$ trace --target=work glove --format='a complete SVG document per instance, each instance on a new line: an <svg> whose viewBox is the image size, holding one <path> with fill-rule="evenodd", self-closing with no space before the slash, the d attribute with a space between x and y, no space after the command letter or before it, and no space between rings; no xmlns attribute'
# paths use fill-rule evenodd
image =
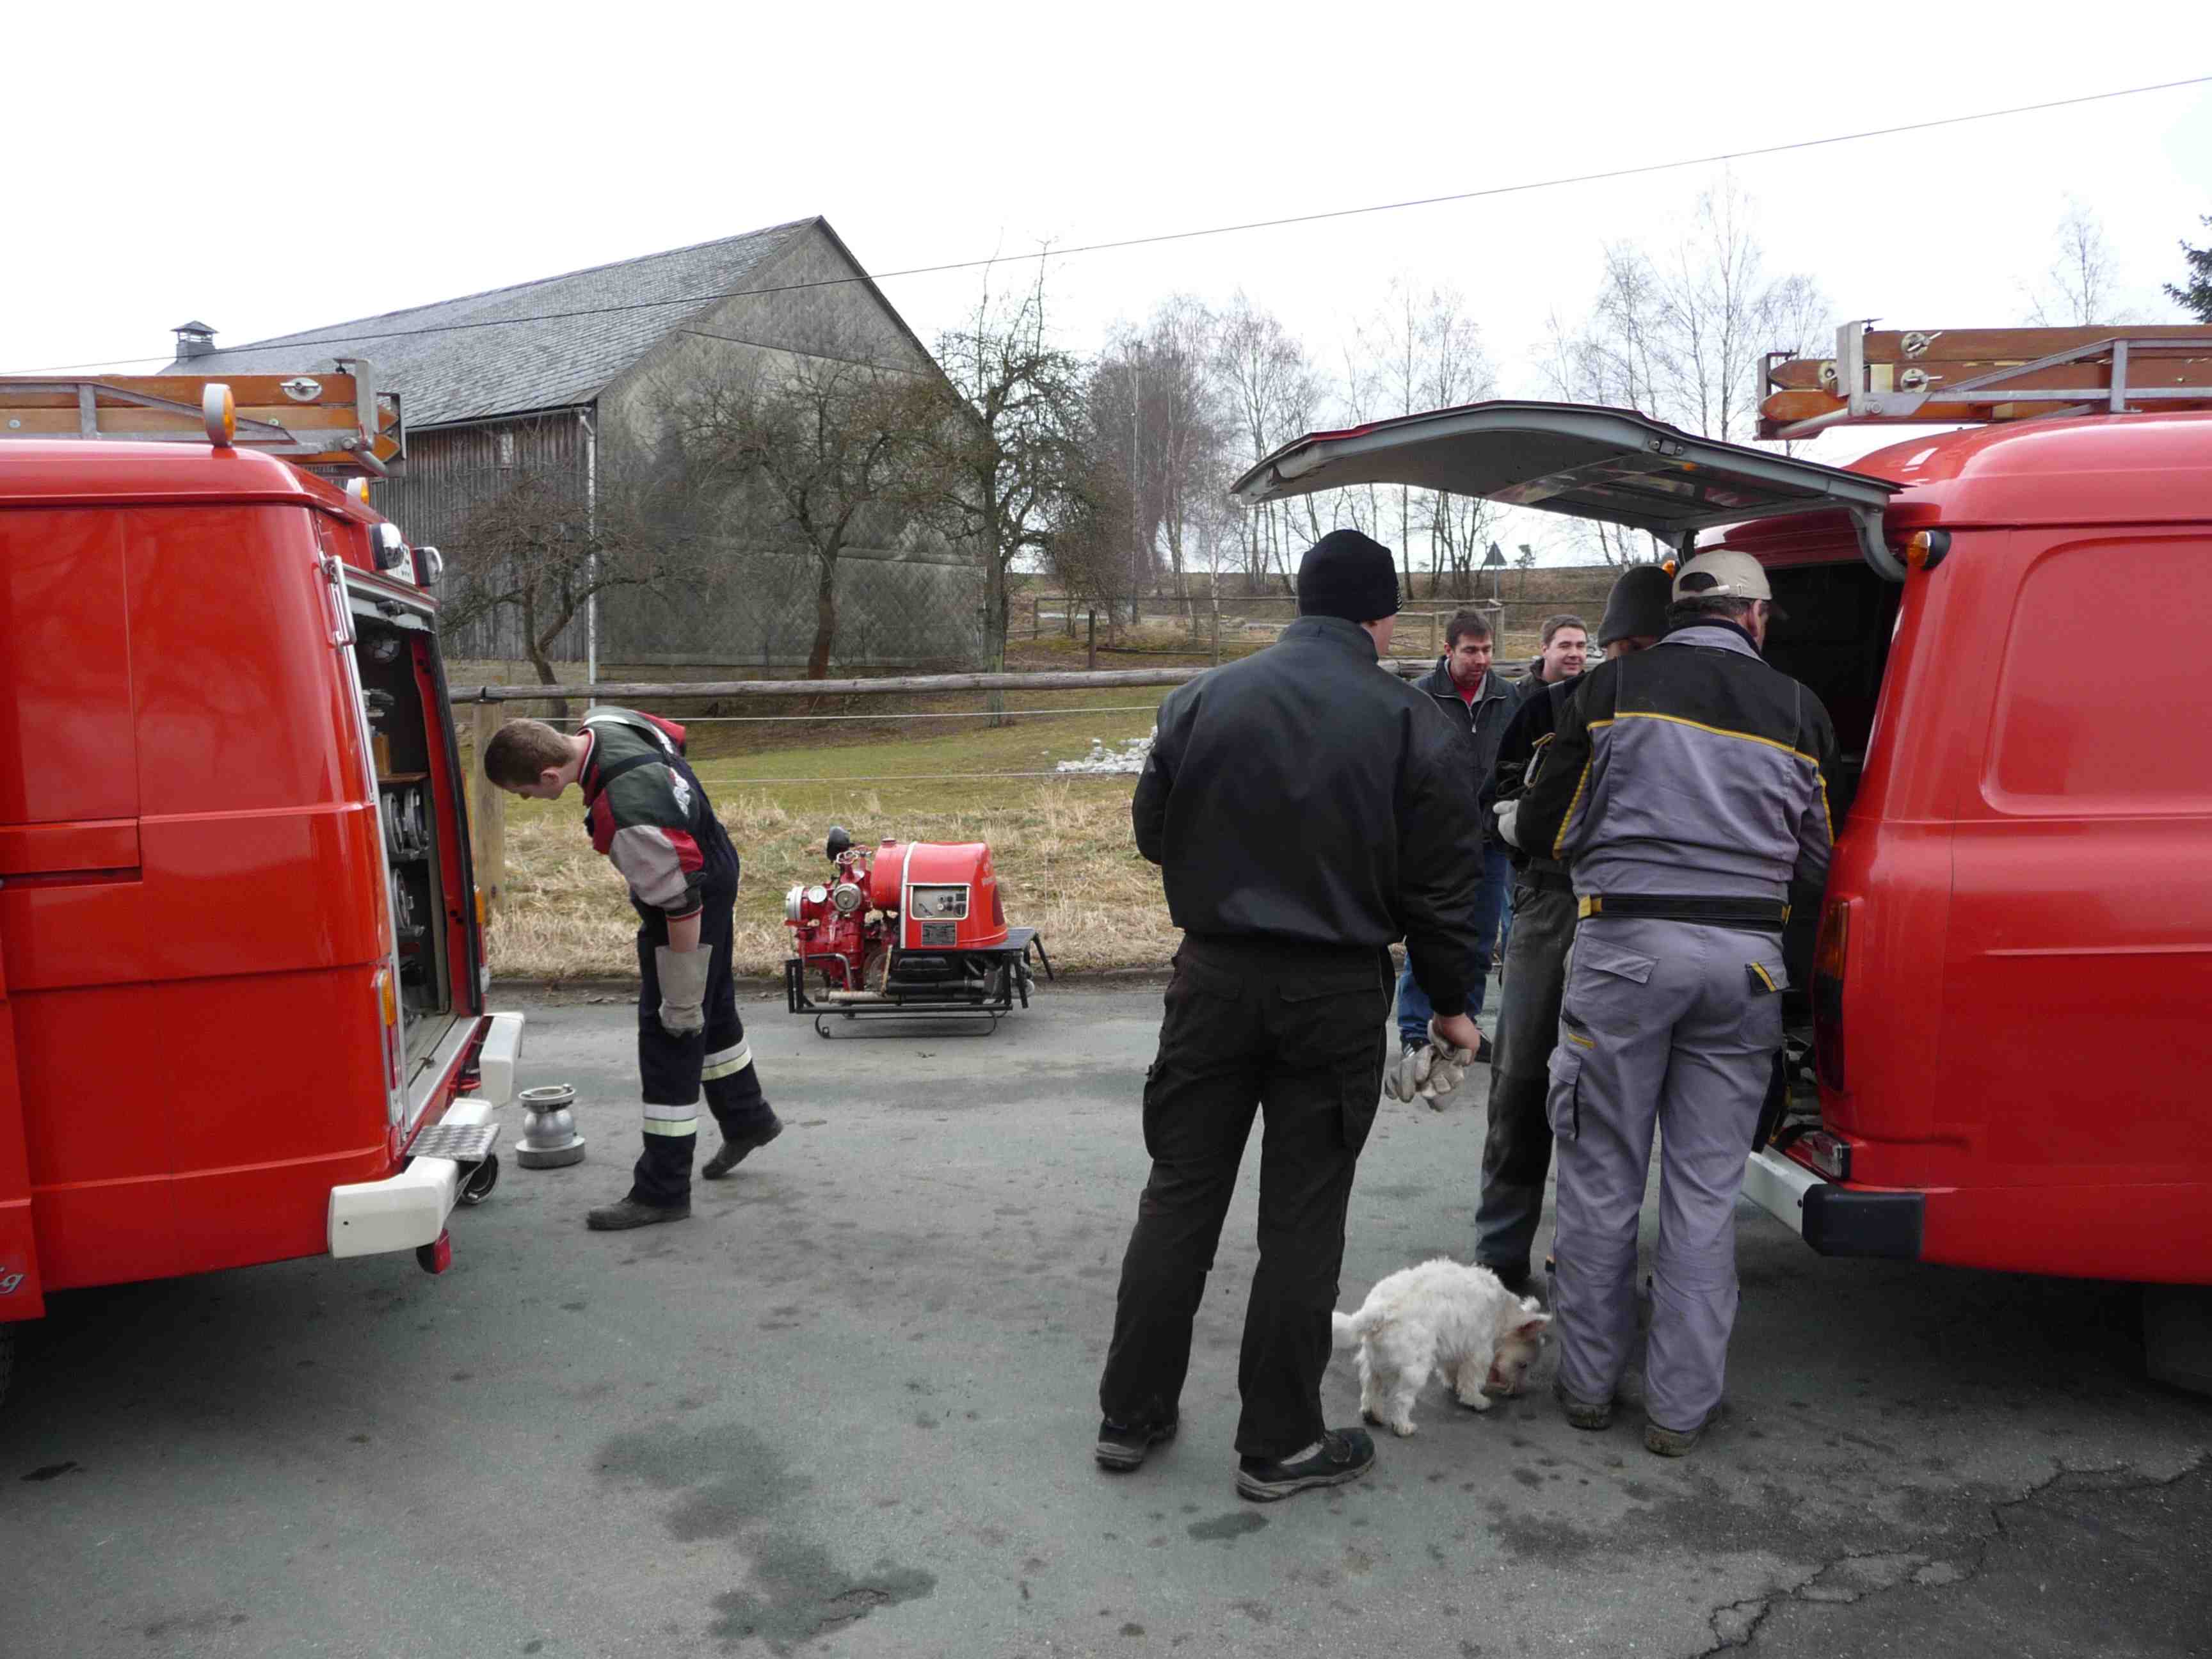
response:
<svg viewBox="0 0 2212 1659"><path fill-rule="evenodd" d="M1516 825L1521 800L1517 798L1496 803L1492 809L1499 837L1517 849L1521 848Z"/></svg>
<svg viewBox="0 0 2212 1659"><path fill-rule="evenodd" d="M1440 1097L1454 1093L1463 1080L1467 1070L1475 1063L1475 1051L1458 1047L1442 1037L1432 1018L1430 1027L1430 1047L1425 1052L1432 1056L1417 1091L1433 1110L1441 1110Z"/></svg>
<svg viewBox="0 0 2212 1659"><path fill-rule="evenodd" d="M1429 1045L1419 1045L1407 1049L1396 1060L1386 1064L1383 1078L1383 1091L1390 1098L1409 1103L1419 1097L1428 1081L1435 1057L1435 1050Z"/></svg>
<svg viewBox="0 0 2212 1659"><path fill-rule="evenodd" d="M678 952L665 945L656 947L655 958L661 998L658 1017L665 1033L678 1038L703 1032L705 1022L703 1008L711 951L703 946L687 952Z"/></svg>

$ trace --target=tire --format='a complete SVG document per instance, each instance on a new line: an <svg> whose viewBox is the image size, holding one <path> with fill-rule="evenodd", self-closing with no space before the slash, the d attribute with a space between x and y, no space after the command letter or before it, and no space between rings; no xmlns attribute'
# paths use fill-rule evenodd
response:
<svg viewBox="0 0 2212 1659"><path fill-rule="evenodd" d="M474 1167L464 1182L458 1197L459 1204L472 1207L481 1204L489 1197L497 1184L500 1173L500 1160L495 1153L489 1155Z"/></svg>

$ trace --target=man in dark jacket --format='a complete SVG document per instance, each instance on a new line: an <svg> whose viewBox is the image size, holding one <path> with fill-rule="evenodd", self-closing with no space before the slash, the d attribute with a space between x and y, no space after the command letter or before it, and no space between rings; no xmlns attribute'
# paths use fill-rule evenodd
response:
<svg viewBox="0 0 2212 1659"><path fill-rule="evenodd" d="M1170 914L1185 933L1167 992L1160 1046L1143 1091L1144 1140L1153 1162L1122 1267L1114 1334L1102 1381L1098 1463L1130 1470L1176 1431L1194 1324L1255 1112L1267 1116L1259 1220L1260 1259L1249 1300L1241 1358L1238 1492L1262 1502L1357 1478L1373 1466L1374 1449L1364 1431L1325 1429L1320 1404L1354 1168L1377 1109L1390 997L1389 943L1402 936L1435 1008L1434 1033L1455 1064L1469 1062L1477 1032L1467 1012L1477 944L1474 902L1482 858L1465 736L1439 715L1431 699L1377 667L1399 605L1392 555L1358 532L1336 531L1310 550L1298 570L1299 617L1271 648L1204 675L1167 697L1132 808L1138 849L1162 866Z"/></svg>
<svg viewBox="0 0 2212 1659"><path fill-rule="evenodd" d="M1577 921L1571 882L1557 860L1514 850L1513 930L1505 949L1506 970L1491 1068L1474 1257L1517 1294L1527 1289L1553 1146L1546 1114L1548 1060L1556 1040L1565 960ZM1510 820L1530 771L1550 743L1561 711L1583 681L1578 676L1550 684L1521 703L1502 740L1491 796ZM1664 629L1672 578L1659 565L1639 565L1624 571L1611 590L1599 629L1600 646L1609 659L1650 647Z"/></svg>
<svg viewBox="0 0 2212 1659"><path fill-rule="evenodd" d="M1556 1391L1574 1427L1603 1429L1636 1339L1638 1219L1655 1127L1661 1134L1660 1220L1644 1370L1647 1448L1664 1456L1686 1454L1719 1407L1737 1297L1733 1211L1783 1030L1783 933L1792 884L1820 884L1832 849L1827 786L1836 755L1832 725L1817 696L1760 659L1772 599L1765 572L1751 556L1726 548L1698 555L1676 574L1669 631L1650 650L1600 665L1570 699L1540 772L1519 806L1510 838L1569 865L1580 915L1549 1073L1548 1116L1559 1144L1556 1313L1562 1348Z"/></svg>
<svg viewBox="0 0 2212 1659"><path fill-rule="evenodd" d="M1414 684L1432 697L1453 723L1466 722L1471 741L1470 762L1479 795L1494 769L1500 739L1520 700L1516 688L1491 669L1495 640L1489 620L1477 611L1462 610L1450 617L1446 629L1447 652L1431 673ZM1397 981L1397 1021L1401 1053L1386 1074L1386 1089L1394 1097L1409 1102L1420 1093L1434 1094L1427 1026L1433 1009L1409 959ZM1484 872L1474 898L1480 947L1469 1014L1480 1017L1507 896L1510 867L1508 848L1485 823ZM1475 1050L1478 1063L1490 1062L1490 1042L1485 1037Z"/></svg>

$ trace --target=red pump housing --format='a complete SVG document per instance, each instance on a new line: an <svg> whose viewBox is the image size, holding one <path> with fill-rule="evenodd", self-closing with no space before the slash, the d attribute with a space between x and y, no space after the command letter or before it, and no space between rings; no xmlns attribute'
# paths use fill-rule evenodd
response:
<svg viewBox="0 0 2212 1659"><path fill-rule="evenodd" d="M793 1012L816 1012L817 1030L828 1034L822 1015L834 1012L851 1019L865 1012L1000 1014L1027 1003L1030 953L1051 973L1036 929L1009 926L988 847L981 843L906 843L887 837L871 854L854 848L842 829L832 829L826 850L835 873L827 883L795 884L787 895L787 920L797 953L787 961L787 988Z"/></svg>

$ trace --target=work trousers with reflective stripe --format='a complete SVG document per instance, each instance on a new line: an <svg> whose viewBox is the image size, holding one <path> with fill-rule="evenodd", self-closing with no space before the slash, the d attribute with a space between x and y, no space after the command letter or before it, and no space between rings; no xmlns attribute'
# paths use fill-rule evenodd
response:
<svg viewBox="0 0 2212 1659"><path fill-rule="evenodd" d="M1559 1382L1574 1399L1594 1403L1613 1399L1636 1340L1638 1224L1656 1125L1662 1143L1658 1224L1650 1321L1644 1364L1646 1413L1671 1430L1697 1428L1723 1396L1727 1348L1738 1304L1733 1212L1783 1028L1780 990L1786 983L1779 937L1696 923L1595 916L1579 923L1570 960L1547 1103L1559 1155L1553 1328L1560 1341Z"/></svg>
<svg viewBox="0 0 2212 1659"><path fill-rule="evenodd" d="M1144 1087L1142 1128L1152 1165L1122 1265L1115 1327L1099 1394L1104 1416L1127 1426L1174 1419L1188 1365L1194 1325L1255 1115L1264 1115L1258 1214L1259 1259L1248 1300L1238 1377L1243 1407L1234 1444L1246 1456L1285 1456L1321 1439L1320 1385L1330 1356L1349 1197L1356 1164L1377 1111L1391 992L1389 955L1379 947L1323 946L1260 936L1185 935L1167 991L1158 1051Z"/></svg>
<svg viewBox="0 0 2212 1659"><path fill-rule="evenodd" d="M704 895L699 948L712 951L706 986L704 1032L672 1036L660 1024L656 950L668 942L666 919L657 913L645 915L636 939L641 976L638 1046L644 1118L643 1149L635 1165L632 1199L664 1208L688 1202L702 1094L725 1137L757 1130L773 1115L763 1093L735 1004L732 968L734 892L708 890Z"/></svg>
<svg viewBox="0 0 2212 1659"><path fill-rule="evenodd" d="M1567 954L1576 927L1576 899L1563 880L1542 884L1523 873L1513 891L1513 910L1517 921L1506 946L1504 978L1491 1067L1475 1249L1476 1262L1502 1273L1527 1273L1540 1220L1545 1185L1551 1166L1553 1140L1547 1115L1549 1060L1557 1036Z"/></svg>

